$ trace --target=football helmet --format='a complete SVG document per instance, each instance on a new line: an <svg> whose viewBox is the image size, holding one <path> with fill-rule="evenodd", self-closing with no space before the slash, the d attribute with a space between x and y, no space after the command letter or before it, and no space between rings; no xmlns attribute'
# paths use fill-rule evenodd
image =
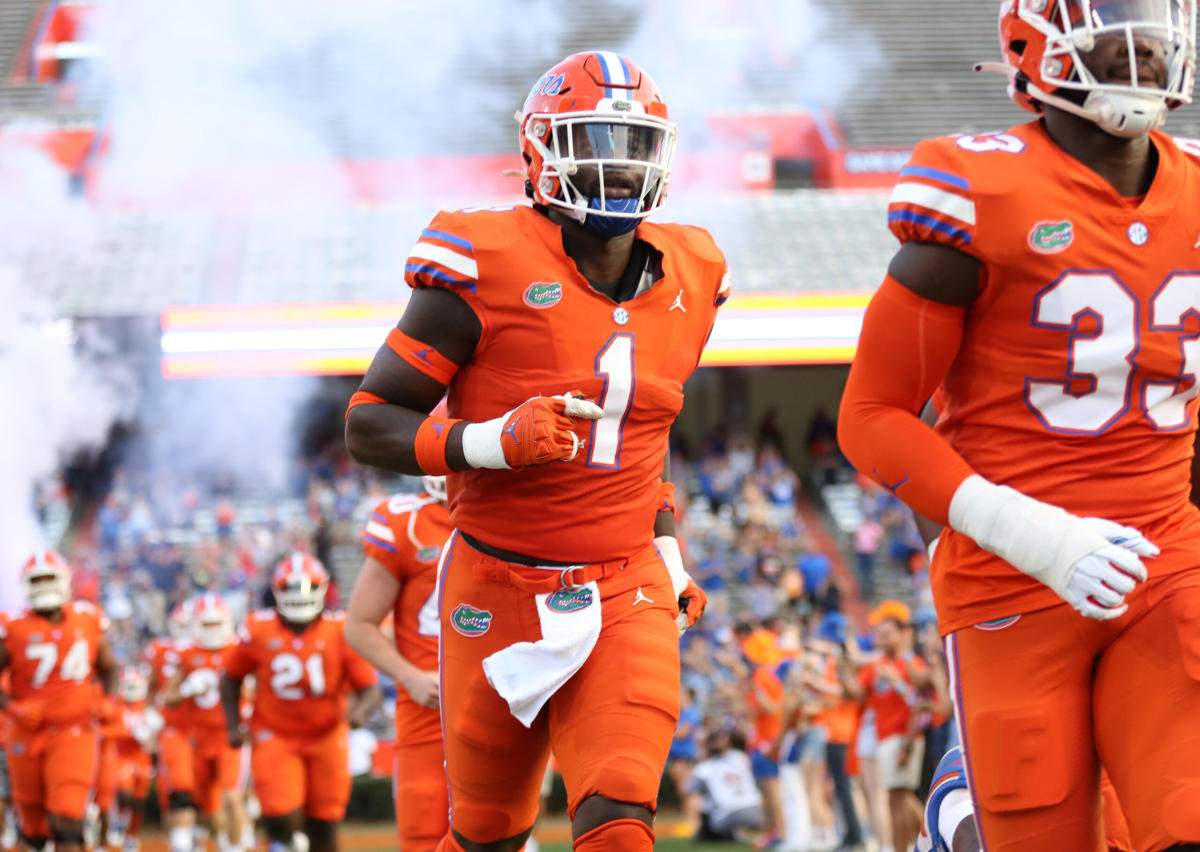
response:
<svg viewBox="0 0 1200 852"><path fill-rule="evenodd" d="M528 181L527 190L536 203L561 209L598 235L608 239L635 229L639 221L661 207L665 200L677 137L676 126L668 120L667 108L651 78L629 59L607 50L570 55L545 73L532 88L519 115L519 142Z"/></svg>
<svg viewBox="0 0 1200 852"><path fill-rule="evenodd" d="M195 644L206 650L218 650L229 644L233 638L233 624L230 612L223 599L215 593L207 592L194 599L192 610L193 633Z"/></svg>
<svg viewBox="0 0 1200 852"><path fill-rule="evenodd" d="M1114 137L1134 138L1162 125L1168 111L1191 101L1195 70L1196 0L1004 0L1000 8L1000 34L1003 63L979 63L975 70L1003 72L1009 76L1009 95L1024 109L1040 113L1044 103L1090 120Z"/></svg>
<svg viewBox="0 0 1200 852"><path fill-rule="evenodd" d="M167 631L171 639L177 641L183 641L192 639L192 633L194 602L190 598L180 603L173 608L167 619Z"/></svg>
<svg viewBox="0 0 1200 852"><path fill-rule="evenodd" d="M71 593L71 570L64 557L52 550L38 550L27 559L22 569L21 583L29 608L39 612L53 611L63 606L69 601Z"/></svg>
<svg viewBox="0 0 1200 852"><path fill-rule="evenodd" d="M424 475L422 479L422 486L427 493L442 502L447 502L447 479L445 475L436 476ZM430 416L449 418L447 400L444 396L430 413Z"/></svg>
<svg viewBox="0 0 1200 852"><path fill-rule="evenodd" d="M294 552L279 562L272 579L276 610L285 620L297 623L306 623L316 618L322 611L330 577L319 560L307 553Z"/></svg>
<svg viewBox="0 0 1200 852"><path fill-rule="evenodd" d="M146 699L148 692L148 678L142 670L134 666L128 666L122 669L118 685L118 696L126 703L137 703Z"/></svg>

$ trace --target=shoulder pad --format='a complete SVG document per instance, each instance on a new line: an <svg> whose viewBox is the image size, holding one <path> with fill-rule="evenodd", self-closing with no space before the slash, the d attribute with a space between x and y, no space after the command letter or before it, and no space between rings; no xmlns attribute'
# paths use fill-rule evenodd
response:
<svg viewBox="0 0 1200 852"><path fill-rule="evenodd" d="M273 620L276 615L276 611L272 609L267 609L263 608L253 612L250 617L251 620L260 622Z"/></svg>
<svg viewBox="0 0 1200 852"><path fill-rule="evenodd" d="M340 610L326 610L321 613L321 618L326 621L337 623L345 622L346 618L345 612Z"/></svg>
<svg viewBox="0 0 1200 852"><path fill-rule="evenodd" d="M66 605L77 612L84 614L95 615L99 614L99 610L95 605L88 601L82 600L73 600Z"/></svg>
<svg viewBox="0 0 1200 852"><path fill-rule="evenodd" d="M478 281L478 267L476 262L473 230L469 220L472 214L452 213L440 211L422 232L409 254L405 267L405 281L414 289L422 287L437 287L459 291L475 292Z"/></svg>

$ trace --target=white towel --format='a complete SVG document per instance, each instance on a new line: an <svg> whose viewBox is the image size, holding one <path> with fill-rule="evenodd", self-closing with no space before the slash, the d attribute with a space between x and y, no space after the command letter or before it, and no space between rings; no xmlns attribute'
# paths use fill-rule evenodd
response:
<svg viewBox="0 0 1200 852"><path fill-rule="evenodd" d="M593 581L581 586L535 596L543 638L535 642L519 642L492 654L482 662L488 681L509 706L511 714L528 728L550 697L583 666L597 642L601 628L601 604L597 583Z"/></svg>

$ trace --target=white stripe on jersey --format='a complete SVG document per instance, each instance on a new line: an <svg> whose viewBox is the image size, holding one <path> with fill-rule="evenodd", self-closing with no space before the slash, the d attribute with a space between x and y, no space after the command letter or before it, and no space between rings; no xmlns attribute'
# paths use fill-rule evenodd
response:
<svg viewBox="0 0 1200 852"><path fill-rule="evenodd" d="M422 241L415 245L410 253L410 257L432 261L473 280L477 279L478 273L476 261L461 254L449 248Z"/></svg>
<svg viewBox="0 0 1200 852"><path fill-rule="evenodd" d="M976 224L976 211L974 202L961 196L919 183L901 182L896 185L889 203L894 204L902 203L916 205L946 215L970 225Z"/></svg>
<svg viewBox="0 0 1200 852"><path fill-rule="evenodd" d="M395 535L389 527L372 519L367 522L365 530L367 534L384 541L391 543L395 543Z"/></svg>

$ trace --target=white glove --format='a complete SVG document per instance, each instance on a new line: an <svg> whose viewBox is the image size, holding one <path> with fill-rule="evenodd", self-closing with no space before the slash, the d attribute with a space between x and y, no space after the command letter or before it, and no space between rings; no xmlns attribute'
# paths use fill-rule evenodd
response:
<svg viewBox="0 0 1200 852"><path fill-rule="evenodd" d="M1084 616L1100 620L1118 618L1128 609L1124 597L1148 576L1139 556L1155 557L1160 551L1136 529L1099 518L1080 518L1060 508L1029 497L1009 487L996 485L975 474L964 480L952 498L949 514L950 526L1051 589Z"/></svg>

